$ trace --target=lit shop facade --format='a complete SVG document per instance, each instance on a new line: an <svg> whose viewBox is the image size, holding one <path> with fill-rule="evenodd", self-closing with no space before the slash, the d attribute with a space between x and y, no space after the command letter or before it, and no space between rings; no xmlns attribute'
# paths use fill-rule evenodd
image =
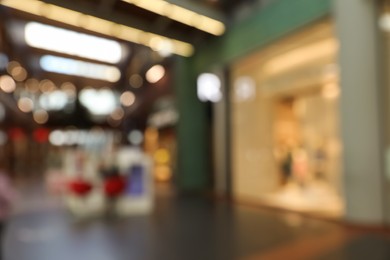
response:
<svg viewBox="0 0 390 260"><path fill-rule="evenodd" d="M232 177L234 181L232 187L233 194L238 199L256 201L269 205L295 210L312 212L339 217L343 214L342 169L341 165L342 159L340 135L338 67L336 59L338 52L338 42L334 35L332 22L326 21L311 26L237 61L232 65L230 98L231 104L231 145Z"/></svg>
<svg viewBox="0 0 390 260"><path fill-rule="evenodd" d="M210 183L217 194L231 197L236 201L247 202L342 219L353 222L371 224L390 223L390 208L386 202L390 197L386 152L387 148L384 103L384 80L380 73L383 62L380 46L381 34L378 24L380 7L378 3L359 0L332 1L328 0L299 0L287 1L275 0L256 10L249 17L238 20L223 37L209 42L191 59L178 59L176 85L180 118L177 128L179 187L189 190L210 189ZM221 79L222 99L213 104L213 119L210 124L207 114L210 103L201 102L197 96L197 77L204 73L213 73Z"/></svg>

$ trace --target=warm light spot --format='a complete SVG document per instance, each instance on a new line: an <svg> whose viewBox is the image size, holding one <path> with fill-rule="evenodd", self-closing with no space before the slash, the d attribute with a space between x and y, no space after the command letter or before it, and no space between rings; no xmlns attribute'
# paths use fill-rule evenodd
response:
<svg viewBox="0 0 390 260"><path fill-rule="evenodd" d="M16 84L13 78L7 75L4 75L0 77L0 87L4 92L8 93L12 93L16 88Z"/></svg>
<svg viewBox="0 0 390 260"><path fill-rule="evenodd" d="M112 119L117 120L121 120L124 116L124 112L122 108L116 108L111 114Z"/></svg>
<svg viewBox="0 0 390 260"><path fill-rule="evenodd" d="M12 71L16 68L21 66L19 62L15 61L10 61L7 66L7 72L11 75L12 75Z"/></svg>
<svg viewBox="0 0 390 260"><path fill-rule="evenodd" d="M165 74L165 70L163 66L159 65L156 65L154 66L148 70L146 74L146 78L148 82L153 84L156 83L163 78Z"/></svg>
<svg viewBox="0 0 390 260"><path fill-rule="evenodd" d="M27 77L27 73L26 69L25 69L21 66L16 66L18 67L14 67L11 71L11 74L15 80L20 82L25 80Z"/></svg>
<svg viewBox="0 0 390 260"><path fill-rule="evenodd" d="M120 126L121 122L121 120L117 120L113 119L110 115L107 119L108 124L112 127L116 127Z"/></svg>
<svg viewBox="0 0 390 260"><path fill-rule="evenodd" d="M25 85L26 89L32 93L34 93L38 92L40 87L39 86L39 81L37 79L31 78L32 79L28 79L25 83Z"/></svg>
<svg viewBox="0 0 390 260"><path fill-rule="evenodd" d="M165 164L169 162L170 160L170 155L168 150L166 149L159 149L155 152L154 156L155 162L161 164Z"/></svg>
<svg viewBox="0 0 390 260"><path fill-rule="evenodd" d="M340 95L340 91L339 86L335 83L329 83L325 85L324 85L322 89L322 96L327 99L335 99Z"/></svg>
<svg viewBox="0 0 390 260"><path fill-rule="evenodd" d="M123 93L122 94L120 97L120 101L122 105L128 107L134 104L135 100L135 96L132 92L128 91L127 91Z"/></svg>
<svg viewBox="0 0 390 260"><path fill-rule="evenodd" d="M47 112L45 110L41 109L36 111L35 111L33 115L34 120L39 124L45 124L48 120L49 116Z"/></svg>
<svg viewBox="0 0 390 260"><path fill-rule="evenodd" d="M27 113L32 111L34 107L33 101L29 98L25 97L23 97L19 99L18 104L18 108L23 112Z"/></svg>
<svg viewBox="0 0 390 260"><path fill-rule="evenodd" d="M133 87L135 88L139 88L142 87L143 83L143 80L141 76L137 74L135 74L131 76L129 80L129 84Z"/></svg>
<svg viewBox="0 0 390 260"><path fill-rule="evenodd" d="M68 97L72 98L76 96L76 87L73 83L69 82L66 82L61 85L61 90L65 92L68 96Z"/></svg>
<svg viewBox="0 0 390 260"><path fill-rule="evenodd" d="M161 182L165 182L170 180L172 176L172 172L169 166L165 165L158 165L156 166L155 167L155 176L156 180Z"/></svg>
<svg viewBox="0 0 390 260"><path fill-rule="evenodd" d="M55 84L51 81L47 79L44 79L46 80L42 80L39 84L39 87L41 91L45 93L46 92L50 92L55 90L56 88Z"/></svg>

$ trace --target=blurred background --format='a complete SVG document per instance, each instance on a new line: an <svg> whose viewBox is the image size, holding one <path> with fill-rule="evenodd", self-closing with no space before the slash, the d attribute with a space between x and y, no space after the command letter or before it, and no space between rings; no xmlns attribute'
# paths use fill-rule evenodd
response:
<svg viewBox="0 0 390 260"><path fill-rule="evenodd" d="M389 103L390 3L385 0L240 0L0 0L0 231L3 254L6 260L85 259L109 260L142 259L388 259L390 211Z"/></svg>

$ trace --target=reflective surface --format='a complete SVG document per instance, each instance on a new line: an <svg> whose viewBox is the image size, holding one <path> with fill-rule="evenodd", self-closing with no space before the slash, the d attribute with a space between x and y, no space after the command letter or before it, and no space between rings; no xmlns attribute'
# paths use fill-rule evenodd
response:
<svg viewBox="0 0 390 260"><path fill-rule="evenodd" d="M134 216L121 219L101 218L87 221L73 218L65 211L57 199L48 197L39 184L29 185L21 195L15 209L15 214L10 220L6 229L5 248L7 260L50 260L81 259L109 260L148 259L354 259L386 259L390 258L389 237L381 232L371 232L352 229L333 223L304 217L298 214L276 212L263 209L244 206L232 206L228 203L192 197L178 197L170 194L169 190L159 186L155 212L149 216Z"/></svg>

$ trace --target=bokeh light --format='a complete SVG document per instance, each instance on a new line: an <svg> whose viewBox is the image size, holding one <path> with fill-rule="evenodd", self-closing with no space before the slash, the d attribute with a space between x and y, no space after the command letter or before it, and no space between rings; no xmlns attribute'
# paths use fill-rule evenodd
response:
<svg viewBox="0 0 390 260"><path fill-rule="evenodd" d="M11 70L11 74L12 76L15 80L20 82L25 80L27 78L28 74L26 70L21 66L16 66Z"/></svg>
<svg viewBox="0 0 390 260"><path fill-rule="evenodd" d="M38 110L33 113L33 117L36 123L37 122L39 124L44 124L48 121L49 117L48 113L46 113L48 112L42 109L40 109Z"/></svg>
<svg viewBox="0 0 390 260"><path fill-rule="evenodd" d="M123 93L122 94L120 97L120 101L122 105L128 107L134 104L135 100L135 96L134 93L130 92L131 91L127 91Z"/></svg>
<svg viewBox="0 0 390 260"><path fill-rule="evenodd" d="M112 119L117 120L121 120L124 116L124 112L122 108L116 108L111 114Z"/></svg>
<svg viewBox="0 0 390 260"><path fill-rule="evenodd" d="M32 93L35 93L39 91L39 81L37 79L31 78L32 79L28 79L25 83L25 86L28 91Z"/></svg>
<svg viewBox="0 0 390 260"><path fill-rule="evenodd" d="M156 65L154 66L148 70L146 74L146 78L148 82L153 84L156 83L163 78L165 74L165 70L163 66L159 65Z"/></svg>
<svg viewBox="0 0 390 260"><path fill-rule="evenodd" d="M13 78L7 75L4 75L0 77L0 87L4 92L8 93L12 93L16 88L16 84Z"/></svg>
<svg viewBox="0 0 390 260"><path fill-rule="evenodd" d="M142 143L143 139L143 133L141 131L137 130L134 130L130 132L128 136L128 140L131 144L136 145L140 145Z"/></svg>
<svg viewBox="0 0 390 260"><path fill-rule="evenodd" d="M18 104L18 108L23 112L27 113L32 111L34 107L34 103L33 102L30 98L26 97L23 97L19 99Z"/></svg>
<svg viewBox="0 0 390 260"><path fill-rule="evenodd" d="M132 86L134 88L138 88L142 87L143 83L143 79L139 74L135 74L133 75L129 78L129 82L130 86Z"/></svg>

